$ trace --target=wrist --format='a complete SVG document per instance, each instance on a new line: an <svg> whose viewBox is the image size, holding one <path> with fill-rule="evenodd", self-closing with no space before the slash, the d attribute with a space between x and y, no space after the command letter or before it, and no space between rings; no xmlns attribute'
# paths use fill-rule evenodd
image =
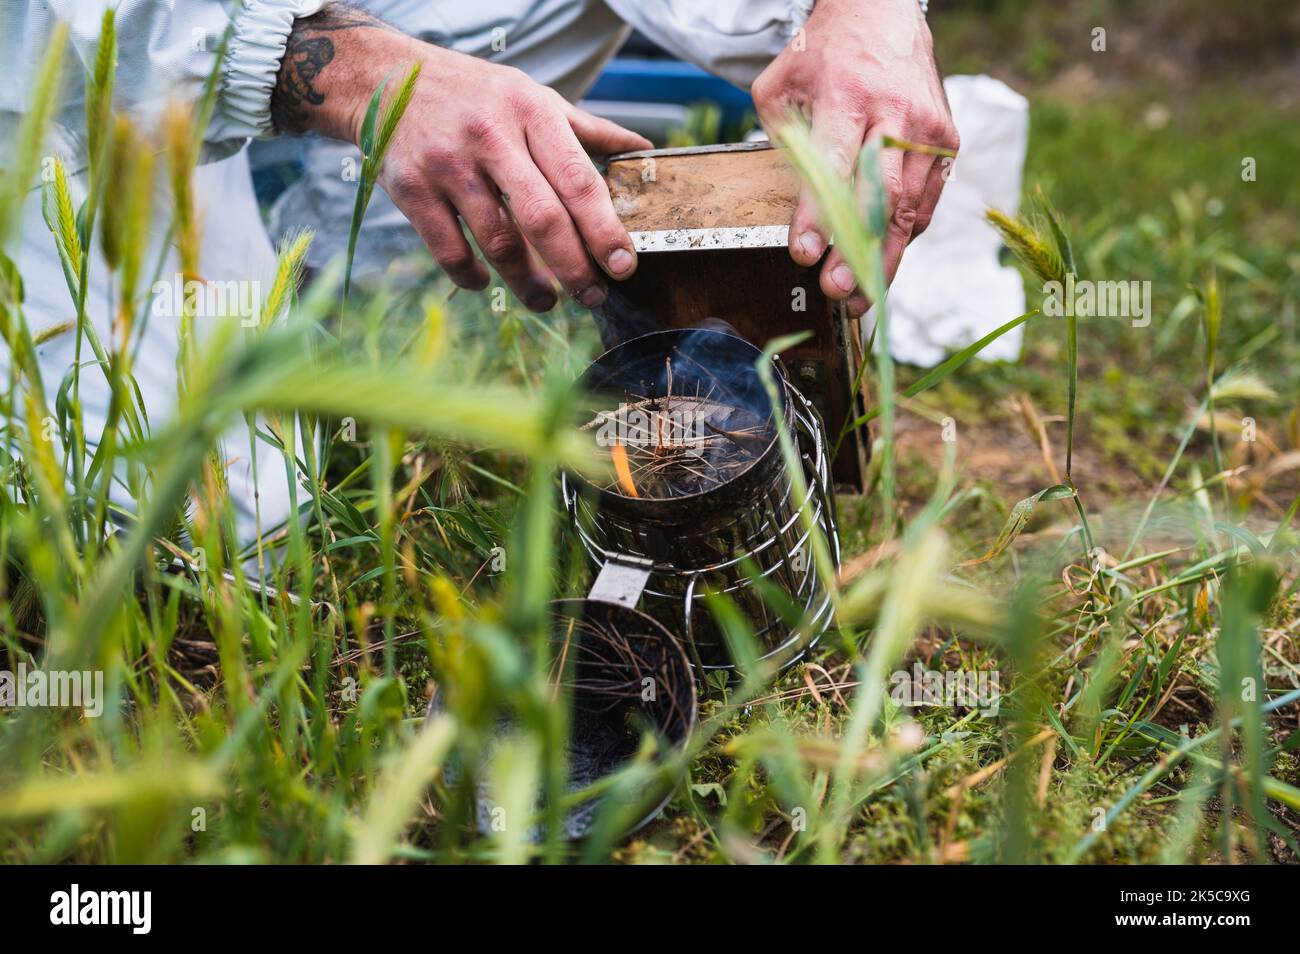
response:
<svg viewBox="0 0 1300 954"><path fill-rule="evenodd" d="M809 22L809 29L828 30L832 36L849 30L872 44L873 49L890 51L899 56L910 55L919 48L927 52L931 50L933 41L925 14L918 0L816 0Z"/></svg>
<svg viewBox="0 0 1300 954"><path fill-rule="evenodd" d="M410 65L424 57L429 45L408 36L371 29L357 34L338 53L347 58L327 89L326 107L322 120L323 128L314 130L320 134L344 140L354 145L359 145L362 127L371 101L376 90L386 81L399 86Z"/></svg>
<svg viewBox="0 0 1300 954"><path fill-rule="evenodd" d="M271 97L272 122L278 132L294 135L312 132L331 138L357 143L370 98L392 65L410 61L419 55L424 45L363 11L331 3L316 14L295 20Z"/></svg>
<svg viewBox="0 0 1300 954"><path fill-rule="evenodd" d="M923 21L926 13L927 0L814 0L811 16L815 16L819 13L834 15L842 14L896 17L900 15L911 15Z"/></svg>

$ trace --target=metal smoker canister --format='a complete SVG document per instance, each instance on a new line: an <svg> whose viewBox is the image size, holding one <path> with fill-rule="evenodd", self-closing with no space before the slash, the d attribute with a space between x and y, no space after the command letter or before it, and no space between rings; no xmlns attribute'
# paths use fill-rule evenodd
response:
<svg viewBox="0 0 1300 954"><path fill-rule="evenodd" d="M601 487L576 474L563 475L562 491L571 522L595 567L632 557L646 561L650 568L642 597L644 610L682 639L694 665L701 670L733 667L722 637L701 597L709 591L727 594L752 623L764 658L783 666L792 663L811 647L830 624L831 602L812 557L811 534L801 513L806 509L827 540L835 565L840 561L826 441L818 414L776 365L779 400L775 409L755 367L763 352L737 336L711 329L654 331L618 345L593 362L579 381L588 394L666 392L668 373L687 395L694 391L697 378L717 375L710 369L725 365L732 400L761 403L762 416L780 420L796 439L807 493L798 500L774 431L771 441L742 472L704 492L668 498L632 497ZM775 606L761 594L764 588L779 595Z"/></svg>
<svg viewBox="0 0 1300 954"><path fill-rule="evenodd" d="M662 766L684 746L695 727L698 707L696 688L689 661L678 640L652 618L634 608L649 569L635 558L609 561L598 575L588 598L557 600L551 603L558 703L572 706L567 760L570 771L566 789L571 793L585 789L616 771L636 755L648 730L660 742L653 763ZM627 831L637 830L656 816L672 794L668 779L652 777L633 794L636 802ZM569 839L580 839L588 833L608 794L585 800L568 811L563 822ZM476 797L477 826L483 835L493 831L494 798L484 779ZM495 738L502 739L513 729L513 720L502 717ZM429 707L427 718L431 720L442 707L436 695ZM448 780L454 782L461 769L453 765L447 769ZM534 830L531 837L538 840L542 832Z"/></svg>

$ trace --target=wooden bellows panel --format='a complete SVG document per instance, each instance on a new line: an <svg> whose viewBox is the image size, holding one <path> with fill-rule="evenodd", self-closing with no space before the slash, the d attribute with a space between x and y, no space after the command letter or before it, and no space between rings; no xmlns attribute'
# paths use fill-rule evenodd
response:
<svg viewBox="0 0 1300 954"><path fill-rule="evenodd" d="M608 301L596 313L606 347L662 327L695 327L719 319L760 348L776 337L803 331L811 332L809 339L784 353L782 358L796 386L812 401L822 415L828 439L834 444L846 423L864 412L863 394L852 387L863 358L860 325L820 291L817 268L804 268L793 261L787 250L788 227L798 196L799 180L780 152L764 143L639 152L613 158L606 174L615 209L631 234L639 254L638 272L625 282L613 283ZM862 490L869 447L861 427L845 438L833 463L833 478L840 487Z"/></svg>

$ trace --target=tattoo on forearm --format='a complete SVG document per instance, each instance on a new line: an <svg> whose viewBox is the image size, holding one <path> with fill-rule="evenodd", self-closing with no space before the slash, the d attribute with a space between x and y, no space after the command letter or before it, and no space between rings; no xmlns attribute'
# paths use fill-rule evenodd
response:
<svg viewBox="0 0 1300 954"><path fill-rule="evenodd" d="M368 28L397 32L393 27L367 12L339 3L332 3L313 15L296 20L290 34L271 97L270 107L273 126L281 133L301 135L310 127L312 110L325 103L326 94L318 89L316 84L321 74L335 58L336 50L332 34L348 30Z"/></svg>

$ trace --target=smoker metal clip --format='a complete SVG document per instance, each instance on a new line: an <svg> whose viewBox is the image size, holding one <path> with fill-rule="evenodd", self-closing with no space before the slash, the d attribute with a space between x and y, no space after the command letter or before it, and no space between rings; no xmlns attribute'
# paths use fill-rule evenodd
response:
<svg viewBox="0 0 1300 954"><path fill-rule="evenodd" d="M589 599L621 605L635 609L655 565L653 560L627 554L619 553L612 555L604 562L588 595Z"/></svg>

